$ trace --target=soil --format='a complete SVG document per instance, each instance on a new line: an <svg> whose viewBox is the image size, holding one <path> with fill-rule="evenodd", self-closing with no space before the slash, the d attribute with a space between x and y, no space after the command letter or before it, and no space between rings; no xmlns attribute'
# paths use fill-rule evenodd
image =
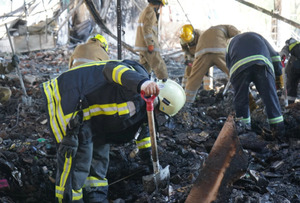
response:
<svg viewBox="0 0 300 203"><path fill-rule="evenodd" d="M227 80L217 71L214 80L214 90L206 91L200 88L195 102L191 107L187 107L171 119L161 114L156 115L157 119L159 136L157 141L159 154L159 160L162 168L169 167L170 177L168 186L158 189L151 193L145 191L142 180L144 176L151 174L138 155L133 156L135 147L134 141L120 145L112 145L110 153L110 164L108 173L110 201L115 203L166 202L185 202L187 197L207 158L228 116L234 112L232 105L233 93L231 88L225 97L222 93ZM20 67L29 99L23 96L19 80L15 73L5 76L0 84L11 87L13 94L9 103L0 107L0 202L15 203L28 202L54 202L54 196L56 165L56 144L47 127L47 122L39 85L67 70L68 58L72 50L65 48L59 48L55 50L35 52L20 55ZM236 120L236 127L241 145L248 158L249 164L246 173L231 185L227 185L226 190L215 202L230 202L234 203L253 202L267 203L274 202L300 202L300 109L300 103L287 107L282 106L287 136L289 140L282 143L270 139L263 104L258 102L259 108L252 112L252 130L247 129ZM180 82L184 72L183 57L179 55L165 58L171 78ZM138 57L126 53L126 57L130 59ZM259 101L259 95L255 98Z"/></svg>

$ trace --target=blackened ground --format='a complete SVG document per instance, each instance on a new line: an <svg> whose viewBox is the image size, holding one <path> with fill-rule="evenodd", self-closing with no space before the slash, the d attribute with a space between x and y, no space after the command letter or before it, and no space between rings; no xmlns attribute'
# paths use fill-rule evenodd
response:
<svg viewBox="0 0 300 203"><path fill-rule="evenodd" d="M110 153L110 164L107 178L110 184L109 197L112 202L184 202L196 178L201 172L201 168L228 116L233 110L232 104L233 94L231 88L225 98L222 93L227 81L220 72L216 71L214 82L214 90L209 91L199 90L196 101L191 107L186 108L170 119L161 114L157 115L159 136L158 141L159 159L162 167L170 167L170 186L149 194L143 190L142 176L149 175L149 169L143 165L138 155L132 156L135 146L134 141L121 145L112 145ZM68 50L58 50L25 54L20 56L21 62L20 66L22 74L27 76L25 83L28 94L32 99L31 105L25 105L22 101L22 93L18 79L13 74L0 83L11 87L13 95L9 104L0 107L0 202L43 202L47 203L54 202L54 194L56 167L56 154L55 140L51 137L47 128L46 117L39 88L40 84L59 74L67 69ZM241 143L249 158L249 166L246 174L227 189L227 195L221 197L217 202L232 202L236 203L251 202L267 203L274 202L300 202L300 145L299 141L300 111L300 102L283 110L287 132L286 135L290 137L289 142L279 144L269 139L263 105L260 102L260 107L252 113L252 131L246 130L237 120L236 125ZM166 58L170 77L180 82L184 71L182 56ZM259 96L255 99L259 101ZM129 58L137 58L133 56Z"/></svg>

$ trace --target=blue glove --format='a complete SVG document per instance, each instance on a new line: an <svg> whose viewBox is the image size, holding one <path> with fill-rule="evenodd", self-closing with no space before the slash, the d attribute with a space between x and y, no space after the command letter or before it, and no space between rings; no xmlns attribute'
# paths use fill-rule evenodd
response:
<svg viewBox="0 0 300 203"><path fill-rule="evenodd" d="M63 156L67 155L67 157L75 157L76 153L77 153L78 145L78 136L76 135L68 135L66 136L65 136L60 144L58 151L58 153L59 153Z"/></svg>

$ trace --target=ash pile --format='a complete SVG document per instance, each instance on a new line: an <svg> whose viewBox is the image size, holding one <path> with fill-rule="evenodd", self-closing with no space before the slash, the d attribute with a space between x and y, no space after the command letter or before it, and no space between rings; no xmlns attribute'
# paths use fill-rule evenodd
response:
<svg viewBox="0 0 300 203"><path fill-rule="evenodd" d="M149 172L142 164L136 153L134 141L121 145L112 145L110 153L110 165L108 173L109 187L109 199L114 203L129 202L185 202L192 198L192 193L197 192L197 186L201 188L201 182L214 183L219 187L214 202L232 202L236 203L249 202L267 203L272 202L300 202L300 103L296 103L287 107L282 106L288 142L280 143L268 139L267 120L264 113L264 105L259 102L259 95L257 96L258 108L252 112L252 129L248 130L234 117L233 102L233 93L231 89L224 97L223 92L227 81L222 77L215 77L214 82L214 89L209 91L199 90L195 103L181 111L175 116L169 119L160 113L157 118L159 136L157 140L160 164L164 167L169 167L170 175L168 185L151 193L144 191L142 179ZM31 99L31 105L25 105L22 101L22 94L20 85L16 75L6 75L2 82L13 90L12 98L9 104L0 108L0 202L14 203L25 202L54 202L56 166L56 144L47 127L47 122L39 85L67 69L69 50L42 51L20 56L20 67L24 80L28 95ZM236 150L234 162L230 162L219 158L223 154L212 153L216 148L218 137L229 132L223 130L226 125L232 115L231 123L234 123L233 133L238 137ZM184 71L183 60L180 56L166 59L170 77L180 82ZM203 176L207 166L213 171L223 160L227 167L220 181L220 176ZM225 142L218 145L220 152L232 144Z"/></svg>

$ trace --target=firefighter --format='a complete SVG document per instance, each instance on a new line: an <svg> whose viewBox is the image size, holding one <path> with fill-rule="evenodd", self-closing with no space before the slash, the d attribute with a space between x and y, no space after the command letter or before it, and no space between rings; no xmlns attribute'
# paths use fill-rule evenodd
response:
<svg viewBox="0 0 300 203"><path fill-rule="evenodd" d="M8 65L2 65L4 64L0 63L0 74L7 74L11 72L16 68L19 63L19 59L17 55L13 55L12 58L12 62L7 64ZM0 86L0 102L1 104L5 104L10 100L11 94L12 94L10 89L7 87Z"/></svg>
<svg viewBox="0 0 300 203"><path fill-rule="evenodd" d="M279 80L279 78L282 74L282 68L280 56L272 47L265 38L258 34L253 32L245 32L247 33L240 34L234 37L230 42L227 49L226 58L226 63L229 69L230 79L235 92L234 101L234 105L237 117L242 118L242 122L246 124L246 126L251 126L251 121L249 107L249 86L252 81L254 83L265 106L270 128L274 137L282 141L284 140L284 135L285 131L284 126L284 120L281 112L281 108L276 90L275 79Z"/></svg>
<svg viewBox="0 0 300 203"><path fill-rule="evenodd" d="M89 39L85 44L78 45L75 49L69 60L69 69L70 69L79 65L90 62L95 61L100 61L109 60L108 51L108 45L107 41L103 35L97 34Z"/></svg>
<svg viewBox="0 0 300 203"><path fill-rule="evenodd" d="M286 83L287 94L288 104L290 104L294 103L297 97L297 92L298 84L300 80L300 42L295 40L294 38L290 38L285 42L285 46L281 49L280 55L282 58L286 58L289 60L288 61L286 69L286 74L287 78Z"/></svg>
<svg viewBox="0 0 300 203"><path fill-rule="evenodd" d="M225 57L226 48L229 39L233 37L239 33L239 30L235 27L231 25L219 25L211 27L207 30L202 33L198 41L196 48L195 55L195 59L192 66L190 75L188 78L185 89L187 103L194 103L197 92L201 85L203 78L208 71L211 66L216 66L228 75L229 74L228 70L226 66Z"/></svg>
<svg viewBox="0 0 300 203"><path fill-rule="evenodd" d="M74 68L47 82L42 84L42 91L47 104L47 111L51 132L55 137L58 144L57 156L58 164L56 180L56 201L61 202L83 201L94 202L107 202L108 182L106 175L109 163L109 143L120 144L132 140L137 132L141 131L140 136L137 140L137 144L141 158L146 162L151 163L151 144L148 130L146 104L139 93L144 90L145 96L158 95L154 103L155 109L172 117L181 109L185 102L185 93L180 85L169 79L156 82L152 81L146 69L136 62L129 60L114 60L112 61L100 61L83 64Z"/></svg>
<svg viewBox="0 0 300 203"><path fill-rule="evenodd" d="M148 0L149 4L142 12L139 17L137 30L136 34L135 47L134 49L139 53L140 60L139 61L142 66L144 66L149 73L153 71L158 79L164 79L168 78L168 74L167 70L166 65L160 54L161 51L158 39L158 30L159 10L162 9L162 6L166 5L166 0Z"/></svg>
<svg viewBox="0 0 300 203"><path fill-rule="evenodd" d="M186 66L184 76L182 79L182 81L181 85L184 89L188 76L190 75L191 69L194 59L195 55L195 51L198 40L201 34L201 31L198 29L194 29L192 25L190 24L186 24L181 27L180 34L180 44L185 55L184 54L185 64Z"/></svg>

